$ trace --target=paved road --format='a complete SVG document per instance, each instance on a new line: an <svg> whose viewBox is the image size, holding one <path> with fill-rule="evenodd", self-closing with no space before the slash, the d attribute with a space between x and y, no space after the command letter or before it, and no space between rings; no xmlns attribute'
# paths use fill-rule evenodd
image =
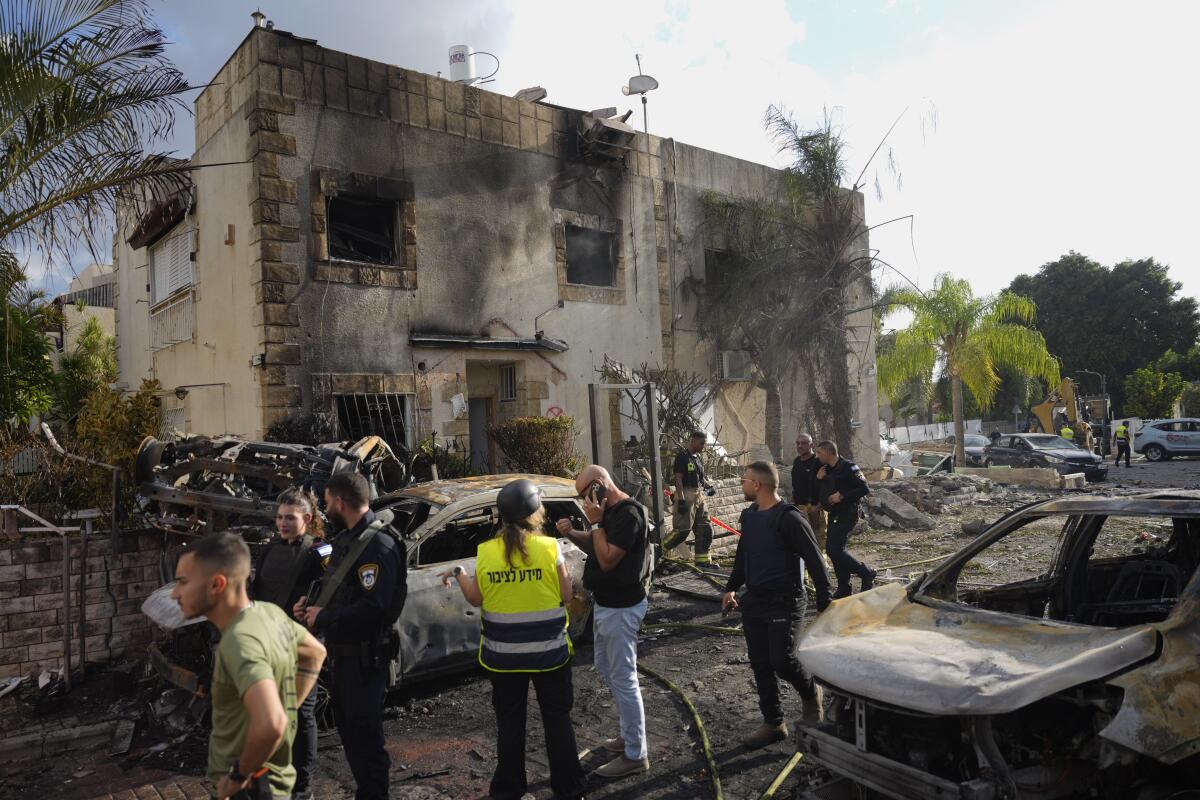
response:
<svg viewBox="0 0 1200 800"><path fill-rule="evenodd" d="M1115 486L1134 486L1200 489L1200 458L1174 458L1167 461L1152 463L1140 457L1134 457L1131 467L1115 467L1109 462L1108 483Z"/></svg>

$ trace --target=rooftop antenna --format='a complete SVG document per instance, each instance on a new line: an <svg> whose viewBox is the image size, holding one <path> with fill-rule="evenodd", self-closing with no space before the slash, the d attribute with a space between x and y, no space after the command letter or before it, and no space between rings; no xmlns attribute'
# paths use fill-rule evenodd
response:
<svg viewBox="0 0 1200 800"><path fill-rule="evenodd" d="M648 122L646 93L659 87L658 81L651 76L643 74L640 59L640 54L635 54L639 74L630 78L628 85L622 87L622 93L627 96L635 94L640 95L643 107L644 127L644 133L648 134Z"/></svg>

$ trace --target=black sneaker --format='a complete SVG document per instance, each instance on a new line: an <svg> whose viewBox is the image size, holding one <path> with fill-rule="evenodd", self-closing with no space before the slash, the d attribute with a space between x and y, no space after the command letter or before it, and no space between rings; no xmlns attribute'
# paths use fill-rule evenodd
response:
<svg viewBox="0 0 1200 800"><path fill-rule="evenodd" d="M867 591L874 588L874 581L878 574L876 570L868 568L867 570L867 574L861 576L861 587L860 591Z"/></svg>

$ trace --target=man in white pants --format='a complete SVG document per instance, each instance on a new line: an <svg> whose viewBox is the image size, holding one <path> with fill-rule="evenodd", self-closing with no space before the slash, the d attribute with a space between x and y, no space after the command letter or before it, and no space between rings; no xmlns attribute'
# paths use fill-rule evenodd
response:
<svg viewBox="0 0 1200 800"><path fill-rule="evenodd" d="M637 636L647 609L646 585L650 564L648 527L644 509L616 486L603 466L592 465L585 468L576 478L576 489L582 499L591 531L573 530L568 519L558 521L558 530L588 554L583 583L592 594L594 602L594 651L597 670L612 693L619 715L620 735L604 742L603 748L620 754L596 770L598 776L616 778L649 770L644 708L637 671Z"/></svg>

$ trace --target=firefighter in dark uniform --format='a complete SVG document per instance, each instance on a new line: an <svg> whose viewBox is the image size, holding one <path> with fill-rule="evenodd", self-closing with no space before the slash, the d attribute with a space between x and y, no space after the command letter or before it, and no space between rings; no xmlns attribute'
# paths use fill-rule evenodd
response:
<svg viewBox="0 0 1200 800"><path fill-rule="evenodd" d="M863 591L872 588L877 572L846 551L848 539L859 521L859 503L870 491L858 465L839 456L836 444L830 441L822 441L817 447L817 454L823 465L817 474L820 485L821 504L828 511L827 552L833 564L838 584L833 599L847 597L852 593L850 577L853 573L860 577Z"/></svg>
<svg viewBox="0 0 1200 800"><path fill-rule="evenodd" d="M664 550L669 550L683 543L689 534L694 532L694 563L698 565L711 565L710 550L713 534L705 503L705 493L711 491L706 480L700 455L707 443L707 434L700 430L693 430L690 435L688 446L677 453L674 462L674 499L673 528L671 533L663 543Z"/></svg>
<svg viewBox="0 0 1200 800"><path fill-rule="evenodd" d="M313 582L320 579L333 551L332 545L322 540L323 526L315 496L302 488L292 486L276 498L277 507L276 518L277 534L257 554L251 574L250 595L252 599L272 603L286 610L292 609ZM292 762L296 770L296 779L293 791L294 798L311 798L311 780L317 754L317 730L315 711L317 693L314 689L297 709L297 729L292 748Z"/></svg>
<svg viewBox="0 0 1200 800"><path fill-rule="evenodd" d="M369 509L369 486L358 473L343 472L333 475L325 485L325 512L332 526L340 531L317 598L302 598L294 610L297 617L324 639L332 664L331 692L336 725L356 784L355 800L383 800L388 797L390 761L386 750L382 722L390 664L398 646L393 624L400 614L406 594L406 561L404 544L389 530L390 515L387 511L378 516Z"/></svg>

